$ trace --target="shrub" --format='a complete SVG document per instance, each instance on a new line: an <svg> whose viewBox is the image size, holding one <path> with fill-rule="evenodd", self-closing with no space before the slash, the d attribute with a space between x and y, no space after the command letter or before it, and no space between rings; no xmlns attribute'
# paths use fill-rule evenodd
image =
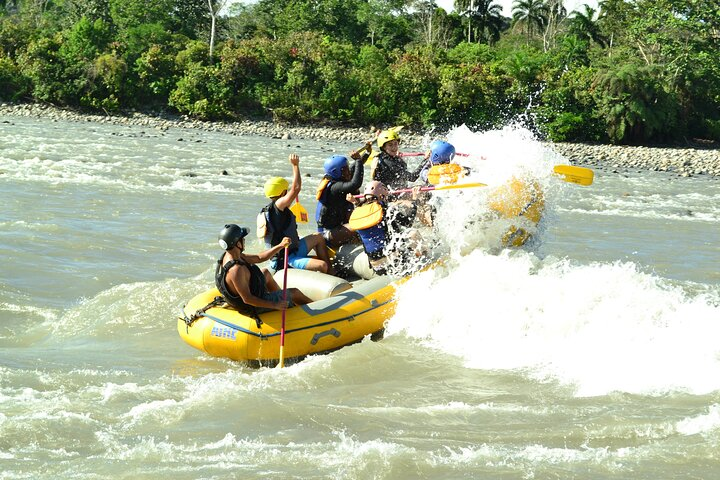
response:
<svg viewBox="0 0 720 480"><path fill-rule="evenodd" d="M30 83L28 78L24 76L16 64L9 58L3 56L0 51L0 100L4 100L15 101L23 97L29 93L30 87Z"/></svg>

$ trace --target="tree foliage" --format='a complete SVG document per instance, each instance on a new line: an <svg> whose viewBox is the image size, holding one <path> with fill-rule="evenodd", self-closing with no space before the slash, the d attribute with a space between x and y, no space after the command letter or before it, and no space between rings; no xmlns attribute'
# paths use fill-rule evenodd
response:
<svg viewBox="0 0 720 480"><path fill-rule="evenodd" d="M519 114L550 139L558 141L667 142L691 135L720 138L720 15L714 2L691 0L601 0L596 10L586 6L568 13L561 0L514 0L511 19L502 16L498 4L490 0L456 0L456 12L444 12L433 0L263 0L231 7L228 12L217 16L215 53L210 54L212 16L207 0L29 0L0 3L0 99L39 101L74 107L108 111L132 108L164 108L203 119L271 118L280 121L447 126L463 123L481 127L497 126Z"/></svg>

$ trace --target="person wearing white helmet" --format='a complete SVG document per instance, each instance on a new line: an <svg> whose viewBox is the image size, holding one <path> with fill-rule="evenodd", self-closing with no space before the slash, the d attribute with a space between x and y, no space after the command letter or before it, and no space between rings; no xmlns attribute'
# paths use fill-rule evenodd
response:
<svg viewBox="0 0 720 480"><path fill-rule="evenodd" d="M264 187L265 195L272 201L263 208L258 218L258 236L264 238L266 248L270 249L278 245L284 237L289 237L291 241L289 248L288 263L290 267L328 273L332 271L324 237L319 233L313 233L299 239L295 217L290 208L301 191L301 177L299 167L299 158L297 154L291 154L288 159L293 167L293 180L291 185L283 177L273 177L267 180ZM275 270L284 269L284 257L283 252L278 252L271 260L270 266ZM318 258L311 258L308 253L314 249Z"/></svg>
<svg viewBox="0 0 720 480"><path fill-rule="evenodd" d="M217 262L215 274L215 285L227 303L242 313L256 316L260 311L273 309L278 310L304 304L311 303L310 299L297 288L288 288L285 303L282 299L282 290L267 269L261 270L256 264L266 261L289 245L291 241L289 237L284 237L279 244L272 248L258 254L250 254L245 252L245 238L249 232L247 228L241 227L235 224L227 224L219 234L218 243L225 252Z"/></svg>
<svg viewBox="0 0 720 480"><path fill-rule="evenodd" d="M374 180L367 184L364 195L353 213L350 223L357 231L363 243L364 250L368 257L370 265L377 274L382 275L389 273L400 273L408 268L407 259L417 250L418 234L411 228L416 214L416 207L414 202L407 201L395 202L388 204L390 193L387 187L381 182ZM412 192L414 201L420 192L419 187L415 187Z"/></svg>

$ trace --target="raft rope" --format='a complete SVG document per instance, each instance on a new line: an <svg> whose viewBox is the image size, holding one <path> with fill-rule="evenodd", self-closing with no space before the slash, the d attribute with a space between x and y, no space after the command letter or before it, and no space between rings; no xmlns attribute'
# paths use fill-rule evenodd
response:
<svg viewBox="0 0 720 480"><path fill-rule="evenodd" d="M189 331L189 327L197 320L202 317L207 317L206 310L217 307L230 307L223 296L216 296L212 301L203 307L197 310L193 314L188 317L185 313L185 306L183 306L183 317L180 318L186 323L186 330ZM252 315L256 322L257 327L260 328L262 321L257 314L256 310L253 307L253 313Z"/></svg>
<svg viewBox="0 0 720 480"><path fill-rule="evenodd" d="M204 316L206 311L210 309L215 307L227 305L227 303L222 296L216 296L212 301L203 307L199 309L194 313L188 317L184 312L185 310L185 306L183 306L183 316L182 318L185 322L188 329L195 321Z"/></svg>

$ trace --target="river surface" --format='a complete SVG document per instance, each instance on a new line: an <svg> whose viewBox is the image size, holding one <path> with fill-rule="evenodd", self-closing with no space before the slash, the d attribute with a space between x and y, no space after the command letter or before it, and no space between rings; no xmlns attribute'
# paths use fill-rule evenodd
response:
<svg viewBox="0 0 720 480"><path fill-rule="evenodd" d="M491 229L471 219L483 214L486 194L482 188L438 192L438 243L447 247L446 266L417 275L399 290L397 311L380 342L366 341L280 369L254 368L201 353L182 343L175 326L182 303L211 286L219 230L227 221L252 226L263 204L262 185L269 175L289 176L288 152L300 153L304 184L301 202L314 215L314 193L325 157L360 145L251 137L177 129L168 130L0 116L0 479L223 479L228 478L327 479L479 478L488 479L711 479L720 477L720 182L707 178L680 179L666 174L598 171L590 188L565 183L549 175L553 164L568 162L520 129L475 133L461 127L448 134L473 170L470 179L492 185L520 172L536 174L545 189L547 213L531 245L514 251L500 249Z"/></svg>

